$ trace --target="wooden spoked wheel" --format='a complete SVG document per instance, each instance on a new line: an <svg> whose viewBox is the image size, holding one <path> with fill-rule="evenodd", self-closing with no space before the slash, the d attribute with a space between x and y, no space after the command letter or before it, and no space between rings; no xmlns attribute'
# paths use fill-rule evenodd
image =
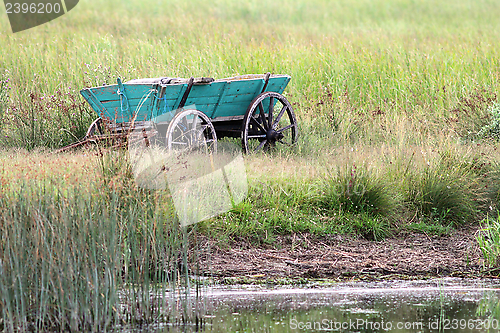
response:
<svg viewBox="0 0 500 333"><path fill-rule="evenodd" d="M212 153L217 151L217 138L215 129L209 118L203 113L197 110L192 109L188 109L177 113L169 124L166 134L166 146L169 151L189 152Z"/></svg>
<svg viewBox="0 0 500 333"><path fill-rule="evenodd" d="M285 97L278 93L274 92L264 92L257 96L249 106L246 113L243 121L242 134L242 145L244 153L250 153L262 150L266 151L279 144L290 146L296 142L297 130L297 122L291 105Z"/></svg>

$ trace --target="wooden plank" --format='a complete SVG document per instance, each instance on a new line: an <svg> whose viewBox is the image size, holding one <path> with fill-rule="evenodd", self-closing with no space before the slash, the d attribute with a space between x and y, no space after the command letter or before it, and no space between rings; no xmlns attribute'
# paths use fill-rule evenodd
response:
<svg viewBox="0 0 500 333"><path fill-rule="evenodd" d="M243 103L244 102L250 104L256 96L255 93L246 93L248 94L244 94L236 95L226 96L220 104Z"/></svg>
<svg viewBox="0 0 500 333"><path fill-rule="evenodd" d="M177 98L172 107L174 110L178 108L179 105L184 93L186 90L188 86L187 84L182 84L182 87L178 94Z"/></svg>
<svg viewBox="0 0 500 333"><path fill-rule="evenodd" d="M239 121L243 120L244 116L245 115L241 115L237 116L230 116L222 117L212 118L211 121L215 123L216 122L233 121Z"/></svg>
<svg viewBox="0 0 500 333"><path fill-rule="evenodd" d="M222 93L225 88L226 82L213 82L209 84L199 85L193 85L192 90L189 97L194 96L198 98L207 97L211 97L218 96Z"/></svg>
<svg viewBox="0 0 500 333"><path fill-rule="evenodd" d="M124 84L124 87L128 98L130 102L135 99L140 100L152 90L156 92L156 86L152 85L130 85ZM112 89L108 88L111 86L100 87L91 89L95 96L101 101L119 101L119 96L117 93L118 85L112 85ZM165 95L167 99L176 99L183 87L182 85L173 85L168 87L165 91Z"/></svg>
<svg viewBox="0 0 500 333"><path fill-rule="evenodd" d="M109 86L100 88L93 88L91 89L95 96L102 102L106 101L119 100L120 98L117 91L118 91L118 87L117 85L113 85L113 90L109 89ZM138 95L139 95L139 99L141 95L142 97L143 91L139 92L135 91L132 92L130 92L130 98L133 99L138 97L134 97ZM146 89L146 91L148 90L150 89Z"/></svg>
<svg viewBox="0 0 500 333"><path fill-rule="evenodd" d="M93 91L98 99L102 102L105 101L109 102L114 101L120 101L120 96L116 93L112 94L108 93L101 93L103 92L96 93ZM139 101L140 100L149 93L153 89L145 89L141 91L137 91L134 93L130 93L127 89L127 97L130 102L135 100ZM175 89L166 89L165 95L167 99L177 99L182 89L181 90L182 86Z"/></svg>
<svg viewBox="0 0 500 333"><path fill-rule="evenodd" d="M262 79L260 84L257 89L253 94L253 98L252 100L257 97L261 92L262 94L262 89L263 89L265 85L265 81L266 80Z"/></svg>
<svg viewBox="0 0 500 333"><path fill-rule="evenodd" d="M274 78L270 79L270 81L266 90L267 91L271 91L276 92L281 94L284 90L289 81L289 76L288 78L284 77L277 77L279 78Z"/></svg>
<svg viewBox="0 0 500 333"><path fill-rule="evenodd" d="M112 115L117 115L122 118L131 118L136 114L138 119L148 120L151 115L151 104L154 100L150 98L142 99L143 103L139 104L139 99L134 101L138 103L129 103L128 108L125 105L125 100L123 108L119 101L102 102L107 110L108 116L112 119ZM119 106L113 106L117 104Z"/></svg>
<svg viewBox="0 0 500 333"><path fill-rule="evenodd" d="M121 103L119 99L115 100L113 100L101 101L102 105L106 105L106 107L115 108L119 108L121 107ZM129 99L129 105L130 105L132 109L137 107L142 100L140 99ZM172 98L174 99L167 99L168 102L167 102L169 106L173 106L177 98ZM156 97L152 94L151 94L148 99L156 99Z"/></svg>
<svg viewBox="0 0 500 333"><path fill-rule="evenodd" d="M137 108L132 108L133 112L122 112L120 107L113 108L109 108L109 107L105 109L105 116L109 118L114 120L114 117L116 117L118 123L118 119L127 119L128 122L134 113L137 113L137 120L150 120L154 117L159 115L155 114L148 105L144 105L139 111ZM175 101L171 101L172 103Z"/></svg>
<svg viewBox="0 0 500 333"><path fill-rule="evenodd" d="M284 91L289 82L290 82L291 78L292 77L286 77L288 78L284 81L280 87L280 93L281 95Z"/></svg>
<svg viewBox="0 0 500 333"><path fill-rule="evenodd" d="M269 91L273 91L279 93L277 94L282 94L288 84L289 81L290 83L290 79L288 77L287 79L279 80L274 81L271 86Z"/></svg>
<svg viewBox="0 0 500 333"><path fill-rule="evenodd" d="M231 89L226 93L226 96L233 95L245 94L250 93L254 93L256 90L261 84L262 80L258 79L256 80L249 80L235 81L231 81L231 86L230 84Z"/></svg>
<svg viewBox="0 0 500 333"><path fill-rule="evenodd" d="M241 116L245 114L248 107L249 103L234 103L228 104L230 103L226 104L223 104L219 105L215 114L212 118L224 117L235 116Z"/></svg>
<svg viewBox="0 0 500 333"><path fill-rule="evenodd" d="M229 116L237 116L245 113L248 106L253 99L256 89L262 86L262 79L256 79L252 80L228 81L224 93L209 117L213 118ZM227 114L232 109L236 110L234 114Z"/></svg>
<svg viewBox="0 0 500 333"><path fill-rule="evenodd" d="M196 105L201 104L209 104L216 105L220 98L220 96L202 97L194 96L190 96L187 100L185 104L186 106L194 104Z"/></svg>
<svg viewBox="0 0 500 333"><path fill-rule="evenodd" d="M230 82L224 82L224 88L223 92L219 95L219 98L216 103L210 111L208 105L206 109L206 112L207 116L210 118L214 118L214 116L220 104L226 93L229 89Z"/></svg>
<svg viewBox="0 0 500 333"><path fill-rule="evenodd" d="M94 97L90 89L84 89L80 91L81 95L86 99L93 109L99 116L103 116L106 112L106 108L102 105L100 101Z"/></svg>

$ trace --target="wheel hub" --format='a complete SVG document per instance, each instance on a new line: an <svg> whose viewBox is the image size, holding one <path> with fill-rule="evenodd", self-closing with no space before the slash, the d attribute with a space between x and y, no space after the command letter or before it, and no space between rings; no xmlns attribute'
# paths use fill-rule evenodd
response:
<svg viewBox="0 0 500 333"><path fill-rule="evenodd" d="M266 139L271 142L275 142L282 139L284 136L283 134L278 132L271 128L269 130L268 128L266 135Z"/></svg>

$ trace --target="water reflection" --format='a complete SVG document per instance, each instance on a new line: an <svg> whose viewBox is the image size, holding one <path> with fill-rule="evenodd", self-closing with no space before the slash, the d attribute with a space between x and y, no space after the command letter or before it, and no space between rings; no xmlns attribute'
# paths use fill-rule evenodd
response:
<svg viewBox="0 0 500 333"><path fill-rule="evenodd" d="M207 291L204 301L205 311L202 328L197 330L195 326L176 327L170 326L154 329L159 332L307 332L322 331L349 332L500 332L500 282L481 280L442 279L429 281L361 283L344 283L326 288L315 286L304 288L275 288L248 286L225 288L214 288Z"/></svg>

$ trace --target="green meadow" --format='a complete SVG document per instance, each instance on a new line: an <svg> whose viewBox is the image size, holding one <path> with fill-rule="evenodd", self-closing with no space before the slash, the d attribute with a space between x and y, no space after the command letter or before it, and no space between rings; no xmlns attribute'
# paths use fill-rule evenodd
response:
<svg viewBox="0 0 500 333"><path fill-rule="evenodd" d="M181 289L189 286L187 263L196 260L196 234L209 235L222 243L242 236L256 243L271 243L277 235L300 233L326 234L343 233L376 241L403 232L420 232L441 235L466 225L485 225L478 239L485 255L484 267L498 265L500 229L497 217L500 197L500 35L500 2L491 0L460 0L449 2L430 0L282 0L269 3L263 0L165 1L85 0L63 17L38 27L12 35L5 13L0 20L0 226L3 236L0 249L1 327L14 331L18 329L102 330L118 324L154 322L162 315L160 297L149 299L146 291L161 282ZM300 128L296 146L244 157L250 187L247 199L229 212L186 229L180 228L168 193L137 189L124 153L97 146L62 154L51 153L56 149L81 139L96 115L79 94L79 89L138 78L208 76L216 78L269 72L293 77L284 94L293 106ZM191 318L187 308L166 320ZM159 296L168 287L157 288Z"/></svg>

